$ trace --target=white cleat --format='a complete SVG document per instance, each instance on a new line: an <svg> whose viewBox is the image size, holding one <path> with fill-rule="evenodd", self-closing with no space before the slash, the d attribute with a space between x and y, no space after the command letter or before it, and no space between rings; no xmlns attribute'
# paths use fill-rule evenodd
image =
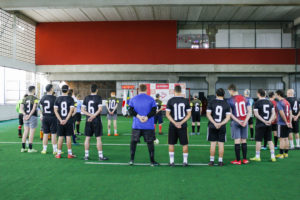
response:
<svg viewBox="0 0 300 200"><path fill-rule="evenodd" d="M34 153L39 152L37 150L33 149L28 149L28 153Z"/></svg>
<svg viewBox="0 0 300 200"><path fill-rule="evenodd" d="M27 149L22 148L21 150L22 154L23 152L27 152Z"/></svg>

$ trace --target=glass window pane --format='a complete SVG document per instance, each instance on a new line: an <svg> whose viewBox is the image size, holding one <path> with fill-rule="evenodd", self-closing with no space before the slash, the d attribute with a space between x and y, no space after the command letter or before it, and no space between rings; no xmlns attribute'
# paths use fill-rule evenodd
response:
<svg viewBox="0 0 300 200"><path fill-rule="evenodd" d="M271 48L281 48L281 25L278 23L257 23L256 26L256 46L259 48L266 48L264 47Z"/></svg>
<svg viewBox="0 0 300 200"><path fill-rule="evenodd" d="M208 47L206 48L227 48L229 44L229 38L228 40L229 35L228 34L229 30L228 27L229 27L228 23L223 23L225 22L220 23L214 22L210 22L212 23L204 23L203 33L207 36L206 37L208 40Z"/></svg>
<svg viewBox="0 0 300 200"><path fill-rule="evenodd" d="M255 46L255 24L253 23L231 23L230 26L230 47L241 48L239 47L246 48L254 48Z"/></svg>

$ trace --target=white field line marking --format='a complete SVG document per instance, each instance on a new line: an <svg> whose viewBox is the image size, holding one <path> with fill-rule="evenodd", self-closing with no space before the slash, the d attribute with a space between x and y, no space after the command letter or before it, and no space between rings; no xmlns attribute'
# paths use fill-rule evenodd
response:
<svg viewBox="0 0 300 200"><path fill-rule="evenodd" d="M187 146L194 147L210 147L210 145L208 144L190 144ZM103 146L130 146L130 144L103 144ZM0 142L0 144L21 144L21 142L7 142L4 141ZM157 146L168 146L168 144L157 144L159 145L154 145ZM147 146L147 144L138 144L138 146ZM42 142L35 142L32 144L42 144ZM233 144L231 145L227 144L229 145L223 145L226 146L230 147L234 146ZM93 145L96 146L96 143L92 143L89 145ZM51 145L51 143L49 140L48 145ZM79 143L77 144L84 145L84 143L83 143ZM248 143L248 146L256 146L254 145L249 145ZM181 145L176 145L179 146Z"/></svg>
<svg viewBox="0 0 300 200"><path fill-rule="evenodd" d="M94 165L120 165L127 166L130 164L126 163L110 162L85 162L85 164ZM208 164L206 163L189 163L190 166L208 166ZM148 166L151 164L149 163L134 163L134 166ZM170 164L166 163L160 163L161 166L167 166ZM177 166L181 166L183 164L174 164Z"/></svg>

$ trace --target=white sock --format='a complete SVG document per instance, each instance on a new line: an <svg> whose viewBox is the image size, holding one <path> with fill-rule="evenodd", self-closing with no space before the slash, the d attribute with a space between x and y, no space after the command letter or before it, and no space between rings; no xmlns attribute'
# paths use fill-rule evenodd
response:
<svg viewBox="0 0 300 200"><path fill-rule="evenodd" d="M57 152L57 144L54 144L53 147L53 152Z"/></svg>
<svg viewBox="0 0 300 200"><path fill-rule="evenodd" d="M89 157L89 150L85 150L85 157Z"/></svg>
<svg viewBox="0 0 300 200"><path fill-rule="evenodd" d="M57 154L59 154L60 155L62 151L60 150L59 149Z"/></svg>
<svg viewBox="0 0 300 200"><path fill-rule="evenodd" d="M46 151L47 151L47 145L43 145L43 150Z"/></svg>
<svg viewBox="0 0 300 200"><path fill-rule="evenodd" d="M214 162L215 157L214 156L210 156L210 161Z"/></svg>
<svg viewBox="0 0 300 200"><path fill-rule="evenodd" d="M117 134L117 129L114 129L114 134Z"/></svg>
<svg viewBox="0 0 300 200"><path fill-rule="evenodd" d="M103 158L103 151L98 151L99 158Z"/></svg>
<svg viewBox="0 0 300 200"><path fill-rule="evenodd" d="M219 157L218 161L221 162L223 162L223 158L221 157Z"/></svg>
<svg viewBox="0 0 300 200"><path fill-rule="evenodd" d="M294 144L293 140L289 140L290 146L292 148L294 148Z"/></svg>
<svg viewBox="0 0 300 200"><path fill-rule="evenodd" d="M170 162L171 164L174 163L174 152L169 152Z"/></svg>
<svg viewBox="0 0 300 200"><path fill-rule="evenodd" d="M275 158L275 154L274 150L269 151L271 152L271 158Z"/></svg>
<svg viewBox="0 0 300 200"><path fill-rule="evenodd" d="M109 130L108 128L108 134L112 133L111 132L110 128Z"/></svg>
<svg viewBox="0 0 300 200"><path fill-rule="evenodd" d="M72 155L72 149L68 149L68 154L71 155Z"/></svg>
<svg viewBox="0 0 300 200"><path fill-rule="evenodd" d="M183 161L184 163L188 163L188 153L183 153Z"/></svg>
<svg viewBox="0 0 300 200"><path fill-rule="evenodd" d="M256 151L256 158L260 158L260 151Z"/></svg>
<svg viewBox="0 0 300 200"><path fill-rule="evenodd" d="M300 138L296 139L296 146L299 147L300 147L300 139L298 139Z"/></svg>

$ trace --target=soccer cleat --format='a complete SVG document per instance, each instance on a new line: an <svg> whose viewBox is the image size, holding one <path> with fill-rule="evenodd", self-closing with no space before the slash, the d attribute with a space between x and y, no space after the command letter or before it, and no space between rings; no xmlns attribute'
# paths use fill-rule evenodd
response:
<svg viewBox="0 0 300 200"><path fill-rule="evenodd" d="M297 146L295 149L298 150L300 150L300 147Z"/></svg>
<svg viewBox="0 0 300 200"><path fill-rule="evenodd" d="M276 150L278 150L278 147L276 146L273 148Z"/></svg>
<svg viewBox="0 0 300 200"><path fill-rule="evenodd" d="M212 161L211 160L208 164L208 166L214 166L214 162Z"/></svg>
<svg viewBox="0 0 300 200"><path fill-rule="evenodd" d="M18 137L21 138L22 138L22 134L18 134Z"/></svg>
<svg viewBox="0 0 300 200"><path fill-rule="evenodd" d="M284 158L288 158L288 154L286 153L283 154Z"/></svg>
<svg viewBox="0 0 300 200"><path fill-rule="evenodd" d="M230 162L232 163L231 164L237 165L241 165L241 160L239 161L235 160Z"/></svg>
<svg viewBox="0 0 300 200"><path fill-rule="evenodd" d="M195 133L199 136L200 134L200 132Z"/></svg>
<svg viewBox="0 0 300 200"><path fill-rule="evenodd" d="M223 162L219 162L218 165L219 166L221 167L225 165L224 164Z"/></svg>
<svg viewBox="0 0 300 200"><path fill-rule="evenodd" d="M193 132L190 133L191 137L192 136L196 134Z"/></svg>
<svg viewBox="0 0 300 200"><path fill-rule="evenodd" d="M159 132L159 135L163 135L163 133L161 132Z"/></svg>
<svg viewBox="0 0 300 200"><path fill-rule="evenodd" d="M84 156L83 160L84 159L86 161L90 160L89 159L89 156Z"/></svg>
<svg viewBox="0 0 300 200"><path fill-rule="evenodd" d="M171 167L175 167L175 163L169 163L170 168Z"/></svg>
<svg viewBox="0 0 300 200"><path fill-rule="evenodd" d="M57 154L56 156L55 154L55 158L60 159L61 158L61 154Z"/></svg>
<svg viewBox="0 0 300 200"><path fill-rule="evenodd" d="M153 167L161 165L155 161L153 162L152 163L151 161L150 166Z"/></svg>
<svg viewBox="0 0 300 200"><path fill-rule="evenodd" d="M119 134L115 133L114 136L119 136Z"/></svg>
<svg viewBox="0 0 300 200"><path fill-rule="evenodd" d="M295 150L295 147L290 147L289 150Z"/></svg>
<svg viewBox="0 0 300 200"><path fill-rule="evenodd" d="M271 158L272 163L273 162L276 162L276 158L274 157L275 158Z"/></svg>
<svg viewBox="0 0 300 200"><path fill-rule="evenodd" d="M28 149L28 153L34 153L39 152L37 150L33 149Z"/></svg>
<svg viewBox="0 0 300 200"><path fill-rule="evenodd" d="M130 160L129 163L129 165L133 166L134 165L134 161L132 160Z"/></svg>
<svg viewBox="0 0 300 200"><path fill-rule="evenodd" d="M111 134L109 132L107 136L111 136Z"/></svg>
<svg viewBox="0 0 300 200"><path fill-rule="evenodd" d="M53 155L56 155L57 153L57 151L55 151L54 150Z"/></svg>
<svg viewBox="0 0 300 200"><path fill-rule="evenodd" d="M275 158L283 159L284 158L283 154L279 154L275 156L277 157Z"/></svg>
<svg viewBox="0 0 300 200"><path fill-rule="evenodd" d="M68 159L71 159L76 158L76 155L68 154Z"/></svg>
<svg viewBox="0 0 300 200"><path fill-rule="evenodd" d="M22 148L21 150L22 154L23 152L27 152L27 149Z"/></svg>
<svg viewBox="0 0 300 200"><path fill-rule="evenodd" d="M46 150L42 150L41 153L42 154L47 154L47 151Z"/></svg>
<svg viewBox="0 0 300 200"><path fill-rule="evenodd" d="M248 164L250 162L246 159L243 159L242 163L244 164Z"/></svg>
<svg viewBox="0 0 300 200"><path fill-rule="evenodd" d="M261 150L267 150L267 147L261 147Z"/></svg>
<svg viewBox="0 0 300 200"><path fill-rule="evenodd" d="M105 161L109 160L109 158L102 156L104 157L99 157L99 161Z"/></svg>
<svg viewBox="0 0 300 200"><path fill-rule="evenodd" d="M252 161L261 162L261 158L254 157L249 159Z"/></svg>
<svg viewBox="0 0 300 200"><path fill-rule="evenodd" d="M250 138L250 141L254 141L254 138Z"/></svg>
<svg viewBox="0 0 300 200"><path fill-rule="evenodd" d="M184 162L182 166L184 167L188 167L188 163L186 163Z"/></svg>

